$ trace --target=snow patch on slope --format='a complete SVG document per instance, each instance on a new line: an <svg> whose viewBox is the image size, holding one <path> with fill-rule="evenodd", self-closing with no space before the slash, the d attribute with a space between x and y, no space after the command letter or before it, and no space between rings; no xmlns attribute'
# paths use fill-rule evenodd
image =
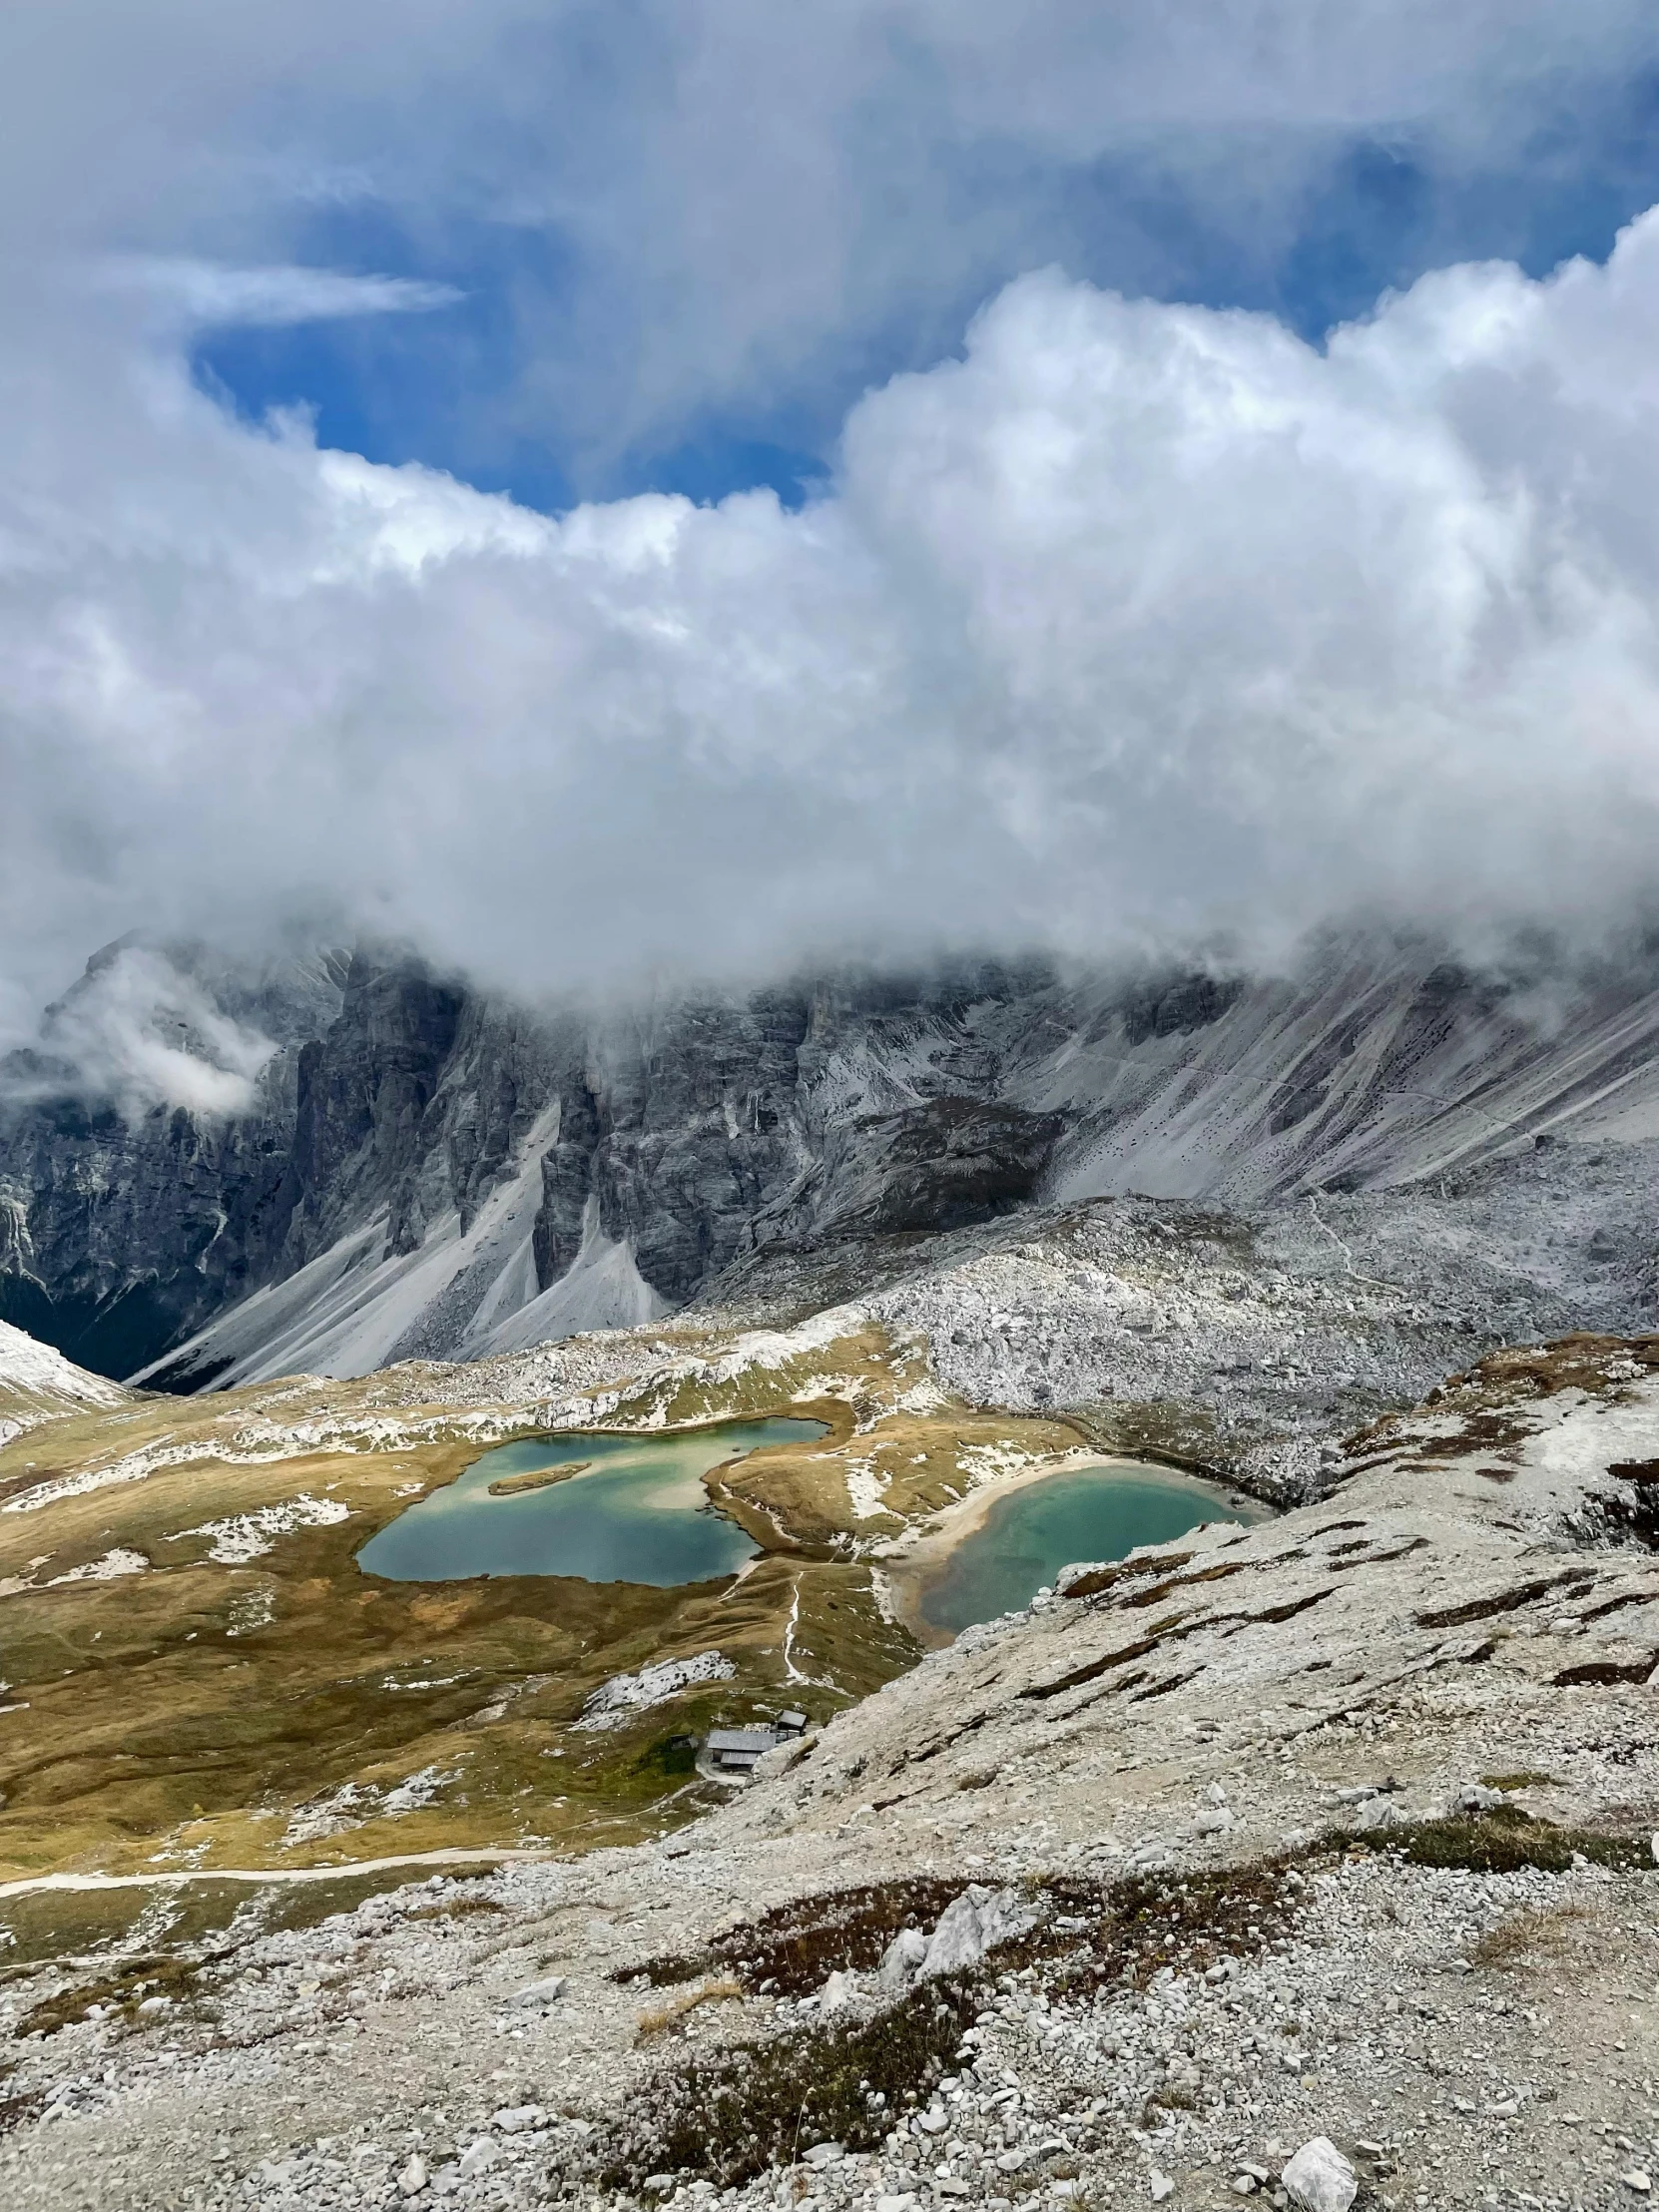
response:
<svg viewBox="0 0 1659 2212"><path fill-rule="evenodd" d="M0 1322L0 1448L40 1421L80 1409L116 1407L127 1401L129 1392L119 1383L79 1368L56 1350L9 1324Z"/></svg>

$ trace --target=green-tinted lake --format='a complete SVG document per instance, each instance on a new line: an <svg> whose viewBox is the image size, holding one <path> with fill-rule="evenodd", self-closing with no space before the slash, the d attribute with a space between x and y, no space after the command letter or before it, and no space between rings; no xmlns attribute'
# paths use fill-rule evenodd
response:
<svg viewBox="0 0 1659 2212"><path fill-rule="evenodd" d="M810 1419L772 1418L729 1422L698 1430L637 1435L591 1432L521 1440L487 1452L452 1483L421 1499L366 1544L356 1557L363 1571L389 1579L433 1581L481 1576L539 1574L670 1587L734 1574L759 1548L740 1525L711 1506L701 1478L713 1467L756 1450L824 1435L826 1424ZM491 1496L491 1485L563 1467L580 1469L553 1484Z"/></svg>
<svg viewBox="0 0 1659 2212"><path fill-rule="evenodd" d="M1207 1521L1256 1519L1260 1508L1232 1505L1209 1485L1135 1466L1108 1465L1065 1471L1011 1491L990 1505L981 1524L962 1540L920 1593L920 1613L931 1626L952 1633L1023 1606L1069 1562L1120 1559L1138 1546L1166 1542Z"/></svg>

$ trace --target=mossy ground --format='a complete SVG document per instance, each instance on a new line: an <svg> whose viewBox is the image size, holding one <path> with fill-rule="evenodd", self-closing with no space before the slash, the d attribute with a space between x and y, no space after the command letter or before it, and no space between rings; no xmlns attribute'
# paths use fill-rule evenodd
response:
<svg viewBox="0 0 1659 2212"><path fill-rule="evenodd" d="M1146 1987L1163 1967L1203 1974L1226 1958L1251 1957L1291 1936L1310 1891L1306 1873L1344 1851L1375 1849L1417 1866L1501 1873L1524 1865L1562 1870L1578 1855L1618 1871L1650 1865L1645 1839L1556 1829L1521 1815L1488 1814L1387 1832L1385 1841L1330 1834L1297 1850L1235 1868L1106 1883L1071 1877L1035 1878L1026 1885L1042 1917L1027 1934L1001 1945L969 1972L919 1983L869 2017L799 2026L669 2061L632 2097L593 2172L565 2176L568 2193L590 2180L633 2191L659 2171L701 2176L729 2186L796 2158L803 2146L828 2138L855 2150L875 2147L898 2114L921 2100L961 2049L961 2034L998 1990L1037 1985L1051 1996ZM635 1971L658 1985L723 1968L748 1990L817 1988L835 1969L870 1967L902 1926L932 1924L961 1882L899 1879L805 1899L727 1933L698 1954L653 1960ZM1551 1944L1570 1914L1518 1916L1475 1962L1503 1966L1524 1947ZM1191 2109L1191 2094L1173 2084L1155 2092L1158 2105Z"/></svg>
<svg viewBox="0 0 1659 2212"><path fill-rule="evenodd" d="M709 1486L766 1550L743 1577L670 1589L531 1575L416 1585L364 1576L354 1559L371 1535L497 1442L539 1428L534 1407L454 1408L424 1397L438 1372L405 1368L356 1382L289 1382L198 1400L152 1399L46 1422L0 1454L0 1881L61 1872L322 1865L457 1847L576 1849L637 1841L691 1817L718 1797L666 1742L800 1704L819 1722L915 1662L917 1645L882 1614L854 1538L889 1534L971 1485L962 1454L990 1447L1036 1456L1080 1440L1064 1423L996 1420L928 1391L923 1357L868 1331L721 1379L713 1340L707 1368L596 1396L597 1427L692 1425L748 1413L816 1412L830 1428L817 1443L755 1454ZM588 1696L607 1677L717 1647L736 1674L605 1732L574 1727ZM278 1530L257 1556L229 1562L206 1524L234 1521L307 1499L348 1517ZM882 1470L890 1513L860 1523L848 1489L849 1462ZM115 1552L150 1562L110 1580L81 1574ZM37 1503L42 1486L93 1477L99 1485Z"/></svg>
<svg viewBox="0 0 1659 2212"><path fill-rule="evenodd" d="M904 2108L920 2099L944 2071L999 1975L1033 1977L1053 1992L1113 1982L1144 1985L1164 1963L1202 1970L1221 1955L1251 1952L1285 1933L1297 1908L1298 1875L1288 1859L1173 1881L1036 1879L1028 1886L1041 1918L1027 1934L997 1947L972 1971L921 1981L868 2018L800 2027L667 2064L631 2102L605 2155L602 2184L635 2190L653 2172L695 2173L729 2186L796 2157L803 2145L830 2138L853 2150L876 2146ZM959 1880L915 1879L872 1884L802 1900L728 1934L696 1957L658 1959L639 1970L658 1985L723 1968L751 1992L767 1987L787 1993L821 1985L831 1970L872 1967L901 1927L930 1926L963 1886Z"/></svg>

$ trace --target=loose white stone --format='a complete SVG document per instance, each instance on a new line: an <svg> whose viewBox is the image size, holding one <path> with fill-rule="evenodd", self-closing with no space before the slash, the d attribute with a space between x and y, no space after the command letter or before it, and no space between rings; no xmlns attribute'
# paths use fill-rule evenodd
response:
<svg viewBox="0 0 1659 2212"><path fill-rule="evenodd" d="M413 2197L425 2190L428 2183L427 2167L419 2152L412 2154L397 2176L397 2188L404 2197Z"/></svg>
<svg viewBox="0 0 1659 2212"><path fill-rule="evenodd" d="M538 2008L552 2003L564 1995L568 1987L567 1976L553 1975L536 1981L516 1991L507 2001L515 2007Z"/></svg>
<svg viewBox="0 0 1659 2212"><path fill-rule="evenodd" d="M1358 2180L1353 2166L1330 2139L1320 2135L1303 2144L1287 2162L1282 2173L1283 2185L1294 2203L1305 2208L1305 2212L1348 2212L1358 2193Z"/></svg>
<svg viewBox="0 0 1659 2212"><path fill-rule="evenodd" d="M492 2115L493 2125L504 2134L522 2132L541 2126L545 2117L544 2110L538 2103L499 2109Z"/></svg>

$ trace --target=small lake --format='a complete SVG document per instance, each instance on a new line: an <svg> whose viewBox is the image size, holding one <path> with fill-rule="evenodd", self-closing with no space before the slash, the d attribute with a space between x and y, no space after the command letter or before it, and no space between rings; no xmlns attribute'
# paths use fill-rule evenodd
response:
<svg viewBox="0 0 1659 2212"><path fill-rule="evenodd" d="M1252 1504L1233 1505L1210 1485L1136 1465L1106 1465L1064 1471L1015 1489L989 1505L982 1522L962 1539L920 1591L919 1610L926 1623L949 1634L1022 1607L1068 1563L1122 1558L1138 1546L1168 1542L1204 1522L1257 1520L1265 1510Z"/></svg>
<svg viewBox="0 0 1659 2212"><path fill-rule="evenodd" d="M777 1417L734 1421L695 1430L631 1434L589 1432L515 1441L484 1454L453 1482L425 1496L370 1540L355 1557L363 1571L387 1579L432 1581L507 1575L550 1575L668 1587L732 1575L761 1549L738 1524L711 1505L702 1478L713 1468L762 1448L810 1440L828 1432L821 1420ZM537 1485L535 1476L555 1475L570 1468L566 1477Z"/></svg>

